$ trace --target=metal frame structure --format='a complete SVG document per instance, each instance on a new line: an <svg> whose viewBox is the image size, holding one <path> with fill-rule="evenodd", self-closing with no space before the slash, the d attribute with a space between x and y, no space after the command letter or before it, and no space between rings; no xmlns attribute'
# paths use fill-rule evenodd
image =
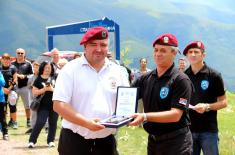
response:
<svg viewBox="0 0 235 155"><path fill-rule="evenodd" d="M98 20L95 20L87 21L76 23L66 24L62 25L50 26L46 27L47 33L47 46L49 51L51 51L53 49L54 45L53 41L53 37L59 35L64 35L79 34L83 34L90 28L98 26L102 26L106 28L109 32L113 32L114 34L114 44L115 42L114 52L116 60L120 60L120 34L119 25L112 20L111 20L106 17L103 18Z"/></svg>

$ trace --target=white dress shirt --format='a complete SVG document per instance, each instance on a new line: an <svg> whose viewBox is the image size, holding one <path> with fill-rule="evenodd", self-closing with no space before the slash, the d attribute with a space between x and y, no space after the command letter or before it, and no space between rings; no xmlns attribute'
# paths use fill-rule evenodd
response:
<svg viewBox="0 0 235 155"><path fill-rule="evenodd" d="M119 86L129 86L128 80L121 70L119 66L107 59L105 59L105 63L101 70L98 72L88 63L84 55L77 59L70 61L60 72L56 81L55 89L53 95L53 100L63 101L64 102L71 105L77 112L81 114L87 118L97 118L104 119L111 116L115 111L115 107L117 88ZM81 126L72 123L67 120L63 119L62 122L62 127L70 129L75 133L77 133L87 139L103 138L107 136L116 132L116 129L106 128L95 132Z"/></svg>

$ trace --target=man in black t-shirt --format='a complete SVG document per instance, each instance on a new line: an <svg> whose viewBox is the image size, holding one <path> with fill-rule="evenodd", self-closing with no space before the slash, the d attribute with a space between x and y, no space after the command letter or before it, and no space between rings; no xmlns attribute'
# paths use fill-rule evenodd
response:
<svg viewBox="0 0 235 155"><path fill-rule="evenodd" d="M192 86L191 82L187 76L176 68L174 64L174 60L177 54L178 50L178 42L175 36L171 34L163 34L156 39L153 44L154 52L154 58L156 65L156 69L150 72L135 81L132 86L140 88L139 94L139 98L142 98L144 107L144 113L138 113L133 115L134 120L128 125L138 125L143 122L143 127L149 133L148 140L148 155L166 154L174 154L178 155L187 154L191 154L192 148L192 137L188 126L189 124L188 111L187 111L192 91Z"/></svg>
<svg viewBox="0 0 235 155"><path fill-rule="evenodd" d="M206 65L204 61L205 55L205 49L204 44L200 41L194 41L189 44L184 50L183 54L186 55L188 60L189 60L190 66L185 72L191 80L195 88L195 92L192 94L191 103L194 107L190 111L191 126L190 128L192 132L193 138L193 155L200 155L201 149L204 155L215 155L219 154L218 147L218 134L217 115L217 111L227 106L226 96L223 81L221 76L218 72Z"/></svg>
<svg viewBox="0 0 235 155"><path fill-rule="evenodd" d="M27 122L27 127L30 127L30 109L29 107L31 100L29 89L27 86L28 78L27 76L33 74L33 71L31 63L25 59L26 57L26 53L24 49L20 48L19 47L16 51L16 61L11 64L14 65L16 67L17 71L18 84L18 88L16 91L19 97L21 97L22 100L24 104L26 114Z"/></svg>

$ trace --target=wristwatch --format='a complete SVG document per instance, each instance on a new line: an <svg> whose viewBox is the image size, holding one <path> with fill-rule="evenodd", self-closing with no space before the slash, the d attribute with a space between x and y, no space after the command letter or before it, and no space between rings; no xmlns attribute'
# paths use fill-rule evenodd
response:
<svg viewBox="0 0 235 155"><path fill-rule="evenodd" d="M205 111L208 112L211 110L210 106L207 102L206 106Z"/></svg>
<svg viewBox="0 0 235 155"><path fill-rule="evenodd" d="M144 120L143 121L143 122L147 121L147 117L146 113L143 113Z"/></svg>

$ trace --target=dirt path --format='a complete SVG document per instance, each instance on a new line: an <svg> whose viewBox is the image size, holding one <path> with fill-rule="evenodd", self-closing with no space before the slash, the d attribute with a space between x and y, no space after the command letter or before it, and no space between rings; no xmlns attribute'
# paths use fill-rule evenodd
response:
<svg viewBox="0 0 235 155"><path fill-rule="evenodd" d="M27 129L25 126L25 124L19 124L19 128L16 130L7 128L9 129L9 141L6 141L2 139L2 134L0 131L0 155L29 155L33 154L40 155L57 155L57 145L53 148L49 148L46 144L46 137L47 135L43 129L39 136L42 137L37 139L43 139L37 143L35 148L31 149L30 149L27 147L29 135L26 135L25 132ZM25 115L24 108L21 107L23 106L19 106L17 113L18 118L20 117L24 117ZM56 145L58 141L58 136L57 136L55 141ZM7 119L8 121L9 119L9 115Z"/></svg>
<svg viewBox="0 0 235 155"><path fill-rule="evenodd" d="M39 155L48 155L59 154L57 153L57 149L56 147L52 148L49 148L46 144L45 140L47 135L44 130L39 136L42 137L43 141L39 141L36 145L36 147L32 149L30 149L27 147L29 134L28 136L21 130L25 131L24 127L20 126L18 130L10 130L9 133L9 141L4 141L1 136L0 141L0 154L3 155L28 155L37 153L35 154ZM57 145L58 139L58 138L57 137L55 142ZM0 135L2 135L1 133ZM22 128L24 129L21 129Z"/></svg>
<svg viewBox="0 0 235 155"><path fill-rule="evenodd" d="M0 140L0 154L3 155L28 155L33 154L42 155L46 155L57 154L56 152L56 148L48 148L48 146L44 145L37 146L36 148L30 149L26 147L27 143L23 142L17 142L13 140L6 141L2 140Z"/></svg>

